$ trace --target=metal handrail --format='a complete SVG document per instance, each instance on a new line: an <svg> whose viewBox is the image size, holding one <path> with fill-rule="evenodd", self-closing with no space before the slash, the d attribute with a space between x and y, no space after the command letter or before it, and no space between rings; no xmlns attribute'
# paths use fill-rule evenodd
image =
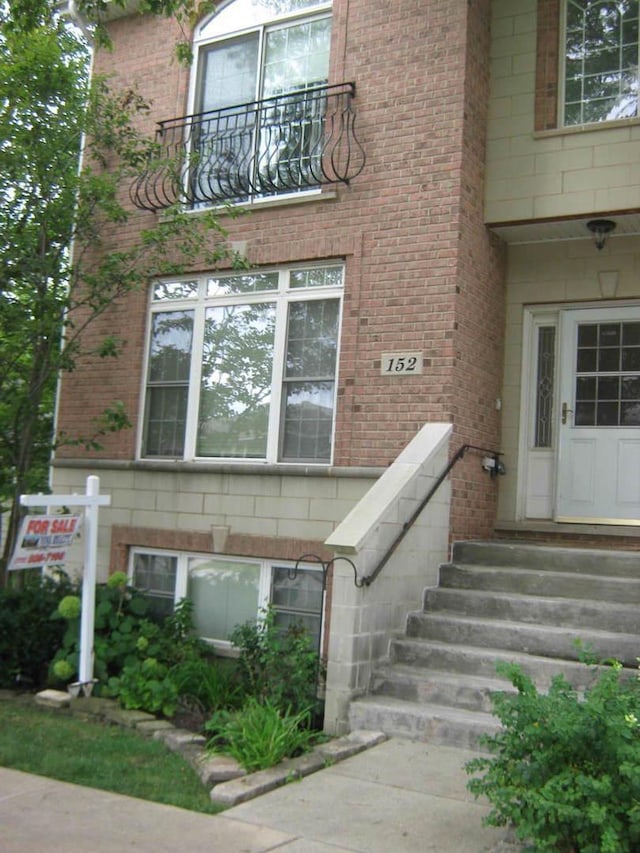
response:
<svg viewBox="0 0 640 853"><path fill-rule="evenodd" d="M491 477L495 477L501 472L502 468L500 461L501 452L469 444L463 444L456 452L438 477L425 497L410 517L403 525L400 532L391 544L383 557L372 572L368 575L361 578L361 583L356 582L356 586L369 586L380 573L417 519L428 504L457 462L464 457L465 453L469 450L483 453L493 460L493 465L490 471Z"/></svg>
<svg viewBox="0 0 640 853"><path fill-rule="evenodd" d="M365 576L359 576L356 566L352 560L344 556L336 557L328 561L324 561L315 554L306 554L297 561L296 568L301 561L312 559L322 565L325 577L331 566L339 560L347 562L351 567L354 573L354 584L357 588L361 588L370 586L385 566L417 519L428 504L457 462L470 450L482 453L492 460L492 464L489 470L490 476L493 478L504 472L504 467L500 460L504 453L470 444L462 444L449 461L417 508L403 525L400 531L372 572Z"/></svg>

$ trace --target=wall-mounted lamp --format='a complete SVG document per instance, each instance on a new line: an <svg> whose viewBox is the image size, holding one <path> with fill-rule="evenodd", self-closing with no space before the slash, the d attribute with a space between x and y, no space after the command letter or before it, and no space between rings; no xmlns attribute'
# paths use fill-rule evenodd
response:
<svg viewBox="0 0 640 853"><path fill-rule="evenodd" d="M600 250L604 247L607 237L616 229L616 224L614 221L605 219L595 219L587 222L587 227L593 234L596 248Z"/></svg>

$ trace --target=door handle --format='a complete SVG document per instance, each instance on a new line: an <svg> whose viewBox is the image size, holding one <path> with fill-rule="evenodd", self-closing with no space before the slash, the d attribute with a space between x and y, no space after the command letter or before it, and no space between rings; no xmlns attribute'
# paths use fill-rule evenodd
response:
<svg viewBox="0 0 640 853"><path fill-rule="evenodd" d="M573 413L573 410L569 409L567 403L563 401L561 412L561 421L564 426L567 422L567 416L569 413Z"/></svg>

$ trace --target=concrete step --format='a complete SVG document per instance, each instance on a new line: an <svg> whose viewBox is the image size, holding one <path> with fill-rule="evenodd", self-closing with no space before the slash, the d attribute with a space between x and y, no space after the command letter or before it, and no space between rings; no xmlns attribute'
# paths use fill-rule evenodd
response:
<svg viewBox="0 0 640 853"><path fill-rule="evenodd" d="M455 613L429 613L428 618L408 620L408 635L454 644L460 644L520 651L540 656L579 660L579 649L575 647L577 642L589 643L598 659L615 658L627 666L634 666L639 646L637 634L617 633L588 628L582 631L574 627L519 623L503 620L461 616Z"/></svg>
<svg viewBox="0 0 640 853"><path fill-rule="evenodd" d="M636 634L640 634L640 611L636 605L605 601L559 597L547 597L471 589L439 588L428 589L425 594L425 610L408 614L408 635L420 635L413 623L430 618L431 614L444 611L458 613L462 615L526 623L572 627L580 631L582 636L589 629Z"/></svg>
<svg viewBox="0 0 640 853"><path fill-rule="evenodd" d="M475 675L450 673L411 665L396 664L378 667L371 682L371 692L379 696L387 696L406 701L426 704L447 705L463 709L490 713L492 709L491 694L499 691L514 692L515 688L506 680L495 677L483 677Z"/></svg>
<svg viewBox="0 0 640 853"><path fill-rule="evenodd" d="M527 568L543 571L577 572L583 574L595 574L605 577L612 576L633 577L640 578L640 552L598 549L562 548L521 543L499 542L474 542L467 541L454 543L452 550L452 562L497 567L501 566Z"/></svg>
<svg viewBox="0 0 640 853"><path fill-rule="evenodd" d="M570 598L584 598L596 601L606 601L640 605L640 577L613 576L603 577L591 573L565 572L517 567L474 566L461 564L447 564L440 567L440 588L472 589L521 594Z"/></svg>
<svg viewBox="0 0 640 853"><path fill-rule="evenodd" d="M496 732L499 725L491 713L491 694L498 690L514 691L509 681L496 676L497 663L517 663L543 693L548 690L554 677L562 674L577 691L584 691L597 677L598 669L580 663L581 644L599 660L618 659L626 666L624 677L636 678L640 641L640 553L548 547L514 543L465 542L454 545L451 563L441 567L439 587L425 591L422 610L408 614L406 633L391 640L388 663L382 663L372 675L370 694L351 703L350 718L352 728L382 730L389 734L446 744L477 748L479 735Z"/></svg>
<svg viewBox="0 0 640 853"><path fill-rule="evenodd" d="M390 736L403 737L437 744L474 749L478 749L478 738L484 734L495 734L499 729L499 721L489 713L476 712L443 706L408 702L388 696L368 695L350 705L349 721L351 730L363 729L383 731Z"/></svg>
<svg viewBox="0 0 640 853"><path fill-rule="evenodd" d="M561 674L578 690L584 690L594 679L595 668L586 666L579 661L541 656L520 651L461 644L452 644L419 638L409 638L405 636L393 639L390 647L391 663L451 673L456 673L488 679L496 679L496 664L501 663L518 663L524 672L534 680L540 690L547 690L553 678ZM629 675L635 677L636 671L635 664L629 669Z"/></svg>

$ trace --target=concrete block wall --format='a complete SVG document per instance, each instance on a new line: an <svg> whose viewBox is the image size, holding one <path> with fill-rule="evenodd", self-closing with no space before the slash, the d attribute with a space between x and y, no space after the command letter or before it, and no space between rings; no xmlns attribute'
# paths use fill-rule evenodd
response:
<svg viewBox="0 0 640 853"><path fill-rule="evenodd" d="M556 0L496 0L493 4L492 76L487 148L486 221L491 223L585 215L636 208L640 173L640 119L631 119L599 125L589 125L561 128L554 110L557 99L558 71L558 20L561 4Z"/></svg>
<svg viewBox="0 0 640 853"><path fill-rule="evenodd" d="M101 492L111 495L111 506L100 510L98 580L106 580L109 571L127 570L127 548L133 546L294 560L311 551L321 556L329 556L322 543L368 489L375 478L374 471L357 476L299 476L217 473L168 472L121 468L73 468L55 468L53 490L59 493L84 493L86 478L91 472L101 477ZM70 567L76 571L82 565L82 550L77 548L70 555Z"/></svg>
<svg viewBox="0 0 640 853"><path fill-rule="evenodd" d="M351 699L366 692L374 665L388 655L389 641L393 633L403 629L408 611L420 609L424 588L438 584L438 568L447 555L451 490L449 481L444 482L375 580L368 586L356 587L353 568L345 557L355 565L358 580L370 575L447 464L452 427L447 424L429 424L422 429L325 542L335 553L325 709L325 728L332 733L346 732L348 709Z"/></svg>

